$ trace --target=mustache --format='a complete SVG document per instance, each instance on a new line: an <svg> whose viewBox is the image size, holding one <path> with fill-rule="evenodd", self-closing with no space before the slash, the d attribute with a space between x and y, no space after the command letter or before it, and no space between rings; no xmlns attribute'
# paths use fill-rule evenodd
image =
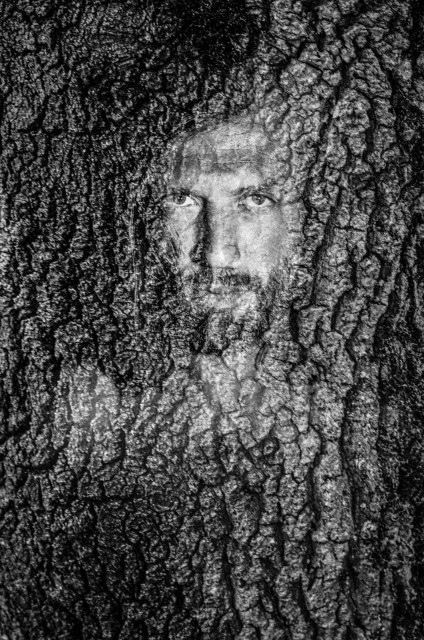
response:
<svg viewBox="0 0 424 640"><path fill-rule="evenodd" d="M230 287L249 287L254 284L253 279L248 273L243 272L239 272L233 269L229 268L212 269L212 280L213 284L217 284Z"/></svg>
<svg viewBox="0 0 424 640"><path fill-rule="evenodd" d="M182 276L182 280L196 286L208 287L213 285L238 288L256 288L261 286L260 278L253 276L246 272L241 272L232 268L223 268L203 267L201 270L193 272L191 271Z"/></svg>

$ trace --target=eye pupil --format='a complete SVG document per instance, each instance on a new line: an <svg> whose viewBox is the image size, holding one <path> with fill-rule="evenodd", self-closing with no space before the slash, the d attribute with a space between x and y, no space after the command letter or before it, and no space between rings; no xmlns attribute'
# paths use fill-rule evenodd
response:
<svg viewBox="0 0 424 640"><path fill-rule="evenodd" d="M252 197L253 202L258 205L260 205L264 203L266 198L263 195L259 194L253 194Z"/></svg>
<svg viewBox="0 0 424 640"><path fill-rule="evenodd" d="M174 194L173 199L174 203L178 205L182 205L185 204L187 197L185 194Z"/></svg>

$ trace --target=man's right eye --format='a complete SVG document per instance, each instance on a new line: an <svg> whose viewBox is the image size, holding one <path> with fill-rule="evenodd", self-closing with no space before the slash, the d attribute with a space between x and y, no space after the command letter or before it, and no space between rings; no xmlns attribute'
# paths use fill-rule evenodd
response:
<svg viewBox="0 0 424 640"><path fill-rule="evenodd" d="M187 194L181 193L177 193L172 195L170 199L173 204L180 207L198 206L200 203L193 197Z"/></svg>

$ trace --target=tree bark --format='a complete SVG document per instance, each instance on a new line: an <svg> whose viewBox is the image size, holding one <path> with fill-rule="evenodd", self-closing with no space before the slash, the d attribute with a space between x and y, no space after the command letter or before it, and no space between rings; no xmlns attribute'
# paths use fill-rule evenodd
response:
<svg viewBox="0 0 424 640"><path fill-rule="evenodd" d="M4 639L313 640L418 640L424 637L423 495L423 200L422 177L424 89L423 10L418 0L261 1L235 0L137 2L18 0L3 3L3 67L1 268L2 305L1 568L0 630ZM241 396L223 398L218 413L190 368L190 350L183 337L184 318L174 318L174 286L163 250L164 229L158 202L166 149L177 134L248 110L259 95L270 122L275 121L288 154L301 236L280 297L273 345L263 369L261 417L250 420Z"/></svg>

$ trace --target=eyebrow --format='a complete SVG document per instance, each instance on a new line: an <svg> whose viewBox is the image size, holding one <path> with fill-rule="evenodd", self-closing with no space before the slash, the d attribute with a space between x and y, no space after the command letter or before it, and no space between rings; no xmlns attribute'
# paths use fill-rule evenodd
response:
<svg viewBox="0 0 424 640"><path fill-rule="evenodd" d="M230 191L231 194L236 195L240 195L249 191L258 191L265 190L269 189L278 185L278 181L276 179L264 181L258 184L252 184Z"/></svg>
<svg viewBox="0 0 424 640"><path fill-rule="evenodd" d="M230 173L245 165L253 167L259 167L263 166L261 162L258 162L257 158L252 159L252 157L247 158L235 159L232 158L226 161L216 161L212 162L207 159L195 156L193 162L197 166L207 165L213 171L215 167L219 171L221 170ZM180 170L186 165L191 165L185 161L187 157L180 162L175 164L174 169L177 168Z"/></svg>
<svg viewBox="0 0 424 640"><path fill-rule="evenodd" d="M197 195L201 195L187 184L188 183L174 181L170 181L170 182L166 184L166 187L167 191L171 192L176 191L183 193Z"/></svg>

